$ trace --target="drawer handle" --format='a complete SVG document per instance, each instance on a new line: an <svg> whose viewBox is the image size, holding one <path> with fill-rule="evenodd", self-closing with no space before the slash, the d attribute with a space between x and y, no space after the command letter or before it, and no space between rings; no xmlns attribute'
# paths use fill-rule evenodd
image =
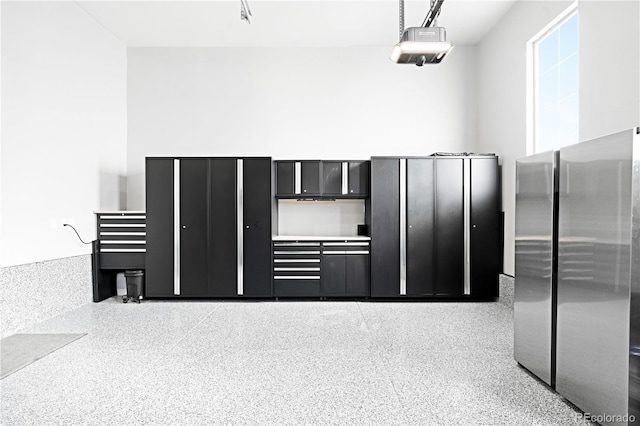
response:
<svg viewBox="0 0 640 426"><path fill-rule="evenodd" d="M103 253L132 253L136 252L143 253L147 251L144 249L101 249L100 252Z"/></svg>
<svg viewBox="0 0 640 426"><path fill-rule="evenodd" d="M101 237L102 236L145 236L147 232L100 232Z"/></svg>
<svg viewBox="0 0 640 426"><path fill-rule="evenodd" d="M320 243L316 243L308 242L310 243L304 242L276 242L275 241L274 246L278 247L285 246L303 246L316 247L320 246Z"/></svg>
<svg viewBox="0 0 640 426"><path fill-rule="evenodd" d="M276 280L319 280L321 276L274 276L275 281Z"/></svg>
<svg viewBox="0 0 640 426"><path fill-rule="evenodd" d="M123 227L131 227L144 228L145 226L145 224L132 224L125 223L121 224L99 224L100 228L105 228L110 227L114 228Z"/></svg>
<svg viewBox="0 0 640 426"><path fill-rule="evenodd" d="M122 216L99 216L100 219L107 219L120 220L139 219L144 219L147 217L143 215L134 215L126 216L128 215L124 215Z"/></svg>
<svg viewBox="0 0 640 426"><path fill-rule="evenodd" d="M125 240L127 241L121 240L100 240L100 243L104 245L109 244L145 244L145 240Z"/></svg>
<svg viewBox="0 0 640 426"><path fill-rule="evenodd" d="M278 267L274 268L274 271L320 271L320 267L307 267L309 268L303 267Z"/></svg>
<svg viewBox="0 0 640 426"><path fill-rule="evenodd" d="M338 243L324 243L325 248L326 247L333 246L369 246L369 242L342 242Z"/></svg>
<svg viewBox="0 0 640 426"><path fill-rule="evenodd" d="M368 255L370 251L339 251L331 250L329 251L325 251L324 250L323 255Z"/></svg>
<svg viewBox="0 0 640 426"><path fill-rule="evenodd" d="M290 255L297 254L306 254L311 255L316 254L320 254L320 251L274 251L274 254L280 255L287 254L292 254Z"/></svg>

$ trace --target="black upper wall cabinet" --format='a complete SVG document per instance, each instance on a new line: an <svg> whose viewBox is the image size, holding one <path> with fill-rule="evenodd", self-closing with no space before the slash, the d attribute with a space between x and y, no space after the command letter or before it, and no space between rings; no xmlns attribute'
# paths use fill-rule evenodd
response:
<svg viewBox="0 0 640 426"><path fill-rule="evenodd" d="M442 297L491 299L498 296L498 277L500 265L500 190L498 158L493 156L471 156L467 157L444 157L406 158L374 157L371 165L372 191L369 205L371 237L371 297Z"/></svg>
<svg viewBox="0 0 640 426"><path fill-rule="evenodd" d="M321 171L320 162L314 161L304 161L300 163L301 177L301 193L306 196L319 196L321 193L320 181L321 183Z"/></svg>
<svg viewBox="0 0 640 426"><path fill-rule="evenodd" d="M336 161L302 160L300 161L276 161L276 198L315 198L319 197L330 198L367 198L369 194L369 180L370 161Z"/></svg>
<svg viewBox="0 0 640 426"><path fill-rule="evenodd" d="M295 179L294 174L295 162L291 161L275 161L276 167L276 195L280 194L283 195L293 195L295 192Z"/></svg>
<svg viewBox="0 0 640 426"><path fill-rule="evenodd" d="M336 161L322 161L323 193L324 195L337 196L342 196L342 162Z"/></svg>
<svg viewBox="0 0 640 426"><path fill-rule="evenodd" d="M370 192L370 161L348 161L348 194L357 196L368 197Z"/></svg>
<svg viewBox="0 0 640 426"><path fill-rule="evenodd" d="M146 158L147 241L151 249L147 251L147 273L145 293L147 297L271 297L271 268L271 158Z"/></svg>
<svg viewBox="0 0 640 426"><path fill-rule="evenodd" d="M320 184L321 178L321 166L320 161L310 160L312 161L276 161L276 178L277 182L276 187L276 196L281 195L291 197L310 196L308 197L320 196L321 192Z"/></svg>

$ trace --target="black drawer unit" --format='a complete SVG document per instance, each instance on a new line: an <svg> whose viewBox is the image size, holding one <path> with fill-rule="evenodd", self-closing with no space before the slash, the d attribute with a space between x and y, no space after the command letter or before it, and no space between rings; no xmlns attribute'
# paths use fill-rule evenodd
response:
<svg viewBox="0 0 640 426"><path fill-rule="evenodd" d="M311 242L301 241L275 241L273 245L274 261L273 265L274 289L274 296L304 297L317 297L321 295L320 289L321 273L321 243L316 241Z"/></svg>
<svg viewBox="0 0 640 426"><path fill-rule="evenodd" d="M118 273L128 270L146 270L146 213L142 211L112 211L110 212L96 212L97 238L92 244L92 265L93 299L95 303L116 295L116 282Z"/></svg>
<svg viewBox="0 0 640 426"><path fill-rule="evenodd" d="M345 240L320 240L310 241L282 240L273 242L274 256L273 272L274 276L274 297L328 297L332 298L347 297L370 297L370 242L366 240Z"/></svg>
<svg viewBox="0 0 640 426"><path fill-rule="evenodd" d="M146 237L146 212L120 212L97 212L97 239L99 246L100 269L116 269L120 270L131 269L145 269Z"/></svg>

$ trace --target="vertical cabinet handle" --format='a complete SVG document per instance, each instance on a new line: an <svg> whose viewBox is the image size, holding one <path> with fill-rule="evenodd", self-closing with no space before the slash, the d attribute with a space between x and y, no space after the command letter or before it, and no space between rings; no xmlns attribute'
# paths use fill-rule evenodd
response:
<svg viewBox="0 0 640 426"><path fill-rule="evenodd" d="M174 204L174 254L173 258L174 262L174 295L180 295L181 288L180 277L180 223L181 219L180 214L180 159L173 159L174 166L173 170L174 186L174 196L173 200Z"/></svg>
<svg viewBox="0 0 640 426"><path fill-rule="evenodd" d="M244 236L244 222L243 199L243 159L237 159L237 165L236 169L237 173L236 180L236 187L237 191L236 195L237 207L236 211L237 213L237 294L241 296L244 292L243 283L243 274Z"/></svg>
<svg viewBox="0 0 640 426"><path fill-rule="evenodd" d="M342 176L341 174L342 182L342 194L345 195L349 193L348 183L349 173L349 167L348 162L342 162L341 167L342 165ZM350 191L353 192L353 190Z"/></svg>
<svg viewBox="0 0 640 426"><path fill-rule="evenodd" d="M294 165L294 193L296 194L300 194L301 192L301 162L295 162Z"/></svg>
<svg viewBox="0 0 640 426"><path fill-rule="evenodd" d="M400 295L406 295L406 271L407 249L406 245L407 241L407 198L406 194L407 188L407 159L400 159L400 177L399 200L400 204L399 208L400 248Z"/></svg>
<svg viewBox="0 0 640 426"><path fill-rule="evenodd" d="M464 196L463 200L464 220L464 294L467 295L471 294L470 259L470 224L471 195L470 191L471 187L471 159L467 158L463 158L463 190Z"/></svg>

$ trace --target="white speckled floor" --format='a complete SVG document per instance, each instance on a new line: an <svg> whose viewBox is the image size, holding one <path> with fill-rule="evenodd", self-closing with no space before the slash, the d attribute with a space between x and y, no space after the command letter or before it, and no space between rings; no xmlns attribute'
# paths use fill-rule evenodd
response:
<svg viewBox="0 0 640 426"><path fill-rule="evenodd" d="M576 411L513 362L512 310L502 304L319 302L146 302L142 304L123 304L116 298L97 304L89 304L22 332L89 333L81 338L1 381L1 425L83 424L110 425L135 424L165 425L218 424L331 424L420 425L453 424L556 425L589 424L575 420Z"/></svg>

